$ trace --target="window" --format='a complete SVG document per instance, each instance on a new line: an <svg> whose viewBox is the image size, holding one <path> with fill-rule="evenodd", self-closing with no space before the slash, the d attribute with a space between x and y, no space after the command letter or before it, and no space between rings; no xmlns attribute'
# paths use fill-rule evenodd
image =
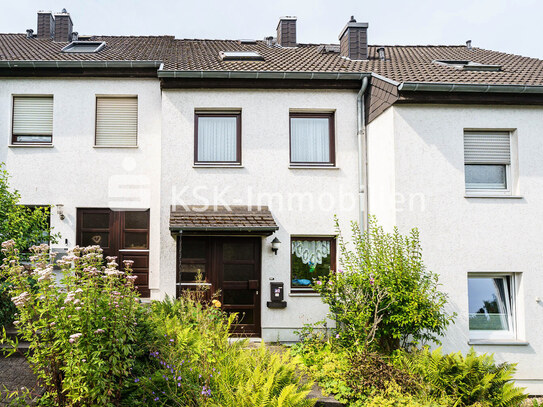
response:
<svg viewBox="0 0 543 407"><path fill-rule="evenodd" d="M511 138L509 132L497 131L492 132L474 131L464 131L464 149L465 177L466 191L483 193L493 192L510 193L511 189L511 178L510 174L511 154Z"/></svg>
<svg viewBox="0 0 543 407"><path fill-rule="evenodd" d="M434 60L433 62L438 65L446 66L461 70L470 71L501 71L502 66L498 65L484 64L466 60Z"/></svg>
<svg viewBox="0 0 543 407"><path fill-rule="evenodd" d="M87 41L74 41L64 47L61 51L67 53L94 53L98 52L104 48L106 44L105 42Z"/></svg>
<svg viewBox="0 0 543 407"><path fill-rule="evenodd" d="M252 51L220 51L219 54L220 58L224 61L262 61L265 59L259 53Z"/></svg>
<svg viewBox="0 0 543 407"><path fill-rule="evenodd" d="M13 96L13 103L12 134L12 144L51 144L53 131L53 96Z"/></svg>
<svg viewBox="0 0 543 407"><path fill-rule="evenodd" d="M96 100L96 129L95 146L104 147L137 147L138 110L138 102L137 97L119 97L99 96Z"/></svg>
<svg viewBox="0 0 543 407"><path fill-rule="evenodd" d="M328 237L292 237L291 242L291 287L293 291L312 291L313 280L329 275L330 271L335 269L336 253L336 243L334 238Z"/></svg>
<svg viewBox="0 0 543 407"><path fill-rule="evenodd" d="M195 113L195 164L241 164L241 113Z"/></svg>
<svg viewBox="0 0 543 407"><path fill-rule="evenodd" d="M291 165L314 166L324 165L333 166L335 163L334 130L334 118L333 114L303 113L290 113L290 159Z"/></svg>
<svg viewBox="0 0 543 407"><path fill-rule="evenodd" d="M514 304L514 279L512 275L470 275L468 279L469 315L469 322L470 338L475 339L510 339L515 337Z"/></svg>

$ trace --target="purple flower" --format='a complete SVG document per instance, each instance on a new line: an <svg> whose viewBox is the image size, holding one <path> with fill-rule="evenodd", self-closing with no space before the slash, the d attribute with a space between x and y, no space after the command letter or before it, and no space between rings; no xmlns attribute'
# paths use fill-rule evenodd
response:
<svg viewBox="0 0 543 407"><path fill-rule="evenodd" d="M139 381L138 377L137 379L136 377L134 380L135 383L138 383Z"/></svg>

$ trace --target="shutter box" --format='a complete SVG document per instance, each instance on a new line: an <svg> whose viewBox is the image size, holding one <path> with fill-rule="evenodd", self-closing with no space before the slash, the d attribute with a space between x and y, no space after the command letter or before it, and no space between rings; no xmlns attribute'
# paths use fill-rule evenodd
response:
<svg viewBox="0 0 543 407"><path fill-rule="evenodd" d="M138 108L138 101L137 97L105 97L99 96L96 100L96 131L95 146L102 147L137 147Z"/></svg>

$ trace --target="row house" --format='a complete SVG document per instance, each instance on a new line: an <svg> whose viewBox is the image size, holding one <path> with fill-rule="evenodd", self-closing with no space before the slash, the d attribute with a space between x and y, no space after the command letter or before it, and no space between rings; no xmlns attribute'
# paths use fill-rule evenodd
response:
<svg viewBox="0 0 543 407"><path fill-rule="evenodd" d="M81 35L74 31L71 17L64 9L62 13L38 12L37 33L0 34L0 155L26 205L54 205L50 223L62 237L52 249L61 254L74 245L100 244L106 254L134 260L138 287L144 298L159 299L197 286L201 278L212 292L218 292L225 311L240 313L235 332L269 341L293 341L302 325L323 319L328 311L311 287L311 281L339 267L334 214L346 233L352 220L365 225L370 214L387 228L397 225L402 232L419 227L427 266L439 274L443 290L450 294L450 311L459 315L443 339L444 350L491 352L500 360L518 363L517 381L534 393L543 394L543 303L542 220L543 216L543 137L543 61L472 47L471 42L458 46L368 46L368 25L351 18L339 32L337 44L298 44L295 17L281 17L275 34L262 40L219 40L179 39L169 36L143 37Z"/></svg>

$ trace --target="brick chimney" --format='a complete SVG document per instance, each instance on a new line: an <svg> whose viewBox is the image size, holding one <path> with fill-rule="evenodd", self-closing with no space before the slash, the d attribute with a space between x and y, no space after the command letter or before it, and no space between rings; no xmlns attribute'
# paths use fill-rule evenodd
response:
<svg viewBox="0 0 543 407"><path fill-rule="evenodd" d="M340 44L340 50L341 56L354 60L368 60L368 42L367 37L368 23L358 23L352 15L350 20L346 25L341 32L339 36Z"/></svg>
<svg viewBox="0 0 543 407"><path fill-rule="evenodd" d="M277 42L280 46L285 47L297 47L296 36L296 24L297 18L290 16L286 16L280 18L277 28Z"/></svg>
<svg viewBox="0 0 543 407"><path fill-rule="evenodd" d="M54 16L55 20L54 39L55 42L71 42L72 36L73 24L69 13L64 8L61 13L56 13Z"/></svg>
<svg viewBox="0 0 543 407"><path fill-rule="evenodd" d="M53 16L50 11L38 11L37 18L37 38L44 39L49 39L53 38L54 34L55 24Z"/></svg>

